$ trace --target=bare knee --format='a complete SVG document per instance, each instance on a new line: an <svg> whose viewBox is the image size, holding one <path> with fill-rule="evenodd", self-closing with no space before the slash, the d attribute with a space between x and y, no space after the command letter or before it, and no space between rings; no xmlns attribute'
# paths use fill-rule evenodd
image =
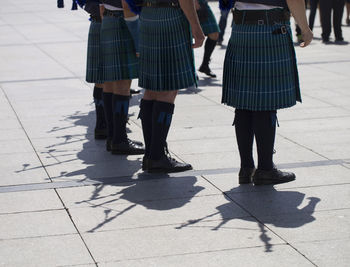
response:
<svg viewBox="0 0 350 267"><path fill-rule="evenodd" d="M217 32L212 33L208 34L208 38L210 38L210 39L215 41L218 40L219 36L219 33Z"/></svg>

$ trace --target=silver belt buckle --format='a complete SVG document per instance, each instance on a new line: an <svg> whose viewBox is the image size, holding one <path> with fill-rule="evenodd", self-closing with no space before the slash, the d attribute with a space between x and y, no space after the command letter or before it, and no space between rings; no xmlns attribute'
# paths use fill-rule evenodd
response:
<svg viewBox="0 0 350 267"><path fill-rule="evenodd" d="M264 20L258 20L258 25L264 25Z"/></svg>
<svg viewBox="0 0 350 267"><path fill-rule="evenodd" d="M281 26L281 32L282 34L286 34L287 33L287 29L286 26Z"/></svg>

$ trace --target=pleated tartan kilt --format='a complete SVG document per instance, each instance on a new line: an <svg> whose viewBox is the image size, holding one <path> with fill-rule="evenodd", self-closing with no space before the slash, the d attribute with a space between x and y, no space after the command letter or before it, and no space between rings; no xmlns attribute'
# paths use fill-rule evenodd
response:
<svg viewBox="0 0 350 267"><path fill-rule="evenodd" d="M140 34L139 43L140 53L139 86L146 89L156 91L169 91L187 88L196 84L193 50L191 46L192 38L188 21L180 8L160 8L144 7L140 15Z"/></svg>
<svg viewBox="0 0 350 267"><path fill-rule="evenodd" d="M86 81L90 83L103 83L102 66L101 50L100 43L100 37L101 23L99 22L91 21L89 30L88 39L87 55L86 76Z"/></svg>
<svg viewBox="0 0 350 267"><path fill-rule="evenodd" d="M253 111L274 110L290 107L296 104L296 100L301 102L297 67L290 26L286 24L287 34L272 34L273 31L281 27L281 25L246 25L242 24L238 25L233 24L232 33L225 56L223 76L223 82L222 103L240 109L255 110Z"/></svg>
<svg viewBox="0 0 350 267"><path fill-rule="evenodd" d="M206 19L200 19L200 21L201 27L203 32L206 36L211 33L220 32L220 29L218 25L215 17L210 7L206 1L204 0L199 0L199 2L205 5L207 9L208 15Z"/></svg>
<svg viewBox="0 0 350 267"><path fill-rule="evenodd" d="M118 17L110 16L104 16L102 21L101 30L101 37L102 65L103 79L105 82L110 81L126 80L133 79L138 77L138 60L136 56L136 52L133 40L123 17L123 11L118 12Z"/></svg>

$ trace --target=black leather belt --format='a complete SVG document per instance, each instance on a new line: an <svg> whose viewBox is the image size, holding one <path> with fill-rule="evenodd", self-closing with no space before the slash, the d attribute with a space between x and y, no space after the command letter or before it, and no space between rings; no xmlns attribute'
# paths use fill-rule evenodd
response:
<svg viewBox="0 0 350 267"><path fill-rule="evenodd" d="M123 10L113 10L105 9L103 15L106 16L111 16L118 17L123 16Z"/></svg>
<svg viewBox="0 0 350 267"><path fill-rule="evenodd" d="M284 23L290 20L290 12L289 12L285 10L278 10L275 9L271 10L247 10L243 11L239 10L234 10L233 15L233 17L235 24L243 24L264 25L273 25L277 23Z"/></svg>
<svg viewBox="0 0 350 267"><path fill-rule="evenodd" d="M176 8L180 8L180 6L179 2L174 2L171 1L167 2L145 2L141 5L145 7L162 8L170 8L168 7Z"/></svg>
<svg viewBox="0 0 350 267"><path fill-rule="evenodd" d="M91 21L96 22L100 22L98 23L102 22L102 20L100 16L95 16L91 15L90 18Z"/></svg>

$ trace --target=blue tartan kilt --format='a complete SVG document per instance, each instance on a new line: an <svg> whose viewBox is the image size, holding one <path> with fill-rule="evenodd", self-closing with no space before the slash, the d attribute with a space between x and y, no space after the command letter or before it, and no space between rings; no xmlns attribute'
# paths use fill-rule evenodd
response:
<svg viewBox="0 0 350 267"><path fill-rule="evenodd" d="M187 88L196 84L194 60L193 50L191 46L192 41L192 37L189 24L181 9L177 8L160 8L144 7L140 15L140 36L139 40L140 56L139 87L155 91L169 91Z"/></svg>
<svg viewBox="0 0 350 267"><path fill-rule="evenodd" d="M206 7L207 11L207 17L203 19L200 19L200 24L203 32L206 36L211 33L220 32L220 29L218 25L215 17L210 7L206 1L204 0L199 0L199 3Z"/></svg>
<svg viewBox="0 0 350 267"><path fill-rule="evenodd" d="M92 21L90 25L88 37L87 55L86 76L86 81L90 83L103 83L102 66L102 62L100 42L100 37L101 23L99 22Z"/></svg>
<svg viewBox="0 0 350 267"><path fill-rule="evenodd" d="M271 34L277 29L281 28L282 24L270 25L247 25L243 24L237 25L233 24L231 36L225 56L223 76L223 82L222 103L236 108L257 111L275 110L290 107L296 104L296 100L301 102L298 73L290 26L286 24L287 34Z"/></svg>
<svg viewBox="0 0 350 267"><path fill-rule="evenodd" d="M101 46L103 66L103 79L105 82L109 81L128 80L133 79L138 77L138 60L136 56L136 51L133 40L123 17L123 11L118 12L118 17L107 15L103 17L101 28Z"/></svg>

